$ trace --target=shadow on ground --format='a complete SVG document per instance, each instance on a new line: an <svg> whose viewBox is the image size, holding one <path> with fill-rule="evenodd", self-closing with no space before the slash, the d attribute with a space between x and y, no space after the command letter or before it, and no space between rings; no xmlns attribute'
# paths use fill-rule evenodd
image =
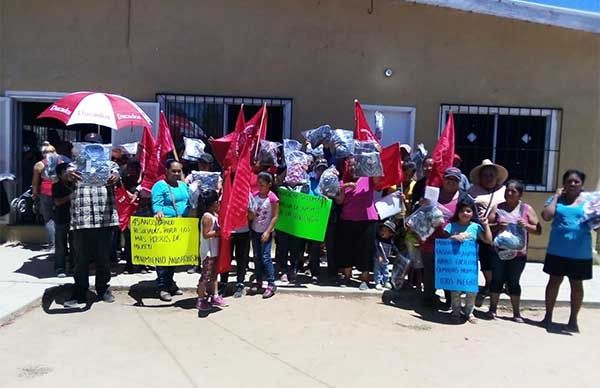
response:
<svg viewBox="0 0 600 388"><path fill-rule="evenodd" d="M51 315L58 314L67 314L84 312L90 309L97 295L89 290L86 297L87 301L86 304L81 307L69 308L65 308L63 305L65 301L71 299L74 284L64 284L66 285L54 286L46 289L42 297L42 308L46 313Z"/></svg>

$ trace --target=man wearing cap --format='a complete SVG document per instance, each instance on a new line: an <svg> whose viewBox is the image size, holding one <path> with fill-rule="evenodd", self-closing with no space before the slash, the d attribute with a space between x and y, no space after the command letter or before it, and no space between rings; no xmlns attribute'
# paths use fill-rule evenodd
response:
<svg viewBox="0 0 600 388"><path fill-rule="evenodd" d="M484 159L482 163L471 170L470 175L470 179L473 184L468 192L474 200L479 219L487 219L490 213L491 209L504 202L505 186L502 185L508 179L508 171L502 166L494 163L488 159ZM476 306L480 307L484 300L489 294L489 288L492 276L491 265L492 261L496 258L497 254L492 245L479 242L479 257L481 269L485 279L485 284L478 294L476 300Z"/></svg>
<svg viewBox="0 0 600 388"><path fill-rule="evenodd" d="M106 162L111 164L112 174L105 186L84 185L80 183L75 183L71 199L71 222L70 227L73 233L73 238L75 257L75 267L74 276L75 284L72 299L65 302L64 307L74 307L82 303L87 303L87 294L89 287L89 265L93 258L95 265L95 287L98 299L111 304L115 300L109 288L109 283L111 275L110 269L111 243L113 228L119 225L119 220L115 205L114 186L119 181L118 165L113 162ZM85 136L85 142L102 143L102 138L99 134L93 133ZM70 178L75 182L81 181L81 176L76 171L72 171Z"/></svg>

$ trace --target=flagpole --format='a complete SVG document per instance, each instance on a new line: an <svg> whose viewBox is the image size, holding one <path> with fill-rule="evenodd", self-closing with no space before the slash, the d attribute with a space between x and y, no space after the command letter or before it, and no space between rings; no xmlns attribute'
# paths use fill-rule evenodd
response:
<svg viewBox="0 0 600 388"><path fill-rule="evenodd" d="M255 150L254 159L256 160L260 146L260 143L257 143L260 141L261 135L260 131L262 131L262 128L264 120L266 113L266 102L264 102L263 105L263 112L261 116L261 122L260 120L259 130L256 148Z"/></svg>

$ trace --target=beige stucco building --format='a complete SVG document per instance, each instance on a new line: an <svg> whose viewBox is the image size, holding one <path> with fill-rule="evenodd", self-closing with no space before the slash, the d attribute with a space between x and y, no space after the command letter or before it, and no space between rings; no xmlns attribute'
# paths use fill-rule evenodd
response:
<svg viewBox="0 0 600 388"><path fill-rule="evenodd" d="M600 116L600 16L565 12L557 14L539 7L493 5L499 2L483 0L484 9L473 7L474 1L330 0L197 0L96 0L80 1L0 0L0 95L5 96L0 114L1 169L19 175L23 130L39 131L44 125L24 116L41 108L31 102L47 103L60 92L98 90L123 94L137 101L156 102L175 115L185 115L211 134L218 135L232 127L231 116L243 95L247 105L269 102L275 113L272 137L300 137L300 131L325 123L344 128L353 127L352 101L357 97L365 106L368 115L378 109L386 115L387 141L422 142L431 149L449 109L457 113L457 148L468 166L487 156L505 164L533 190L526 198L539 209L544 199L557 188L557 178L566 168L577 167L589 173L588 187L595 187L599 176ZM533 255L541 258L546 237L532 239Z"/></svg>

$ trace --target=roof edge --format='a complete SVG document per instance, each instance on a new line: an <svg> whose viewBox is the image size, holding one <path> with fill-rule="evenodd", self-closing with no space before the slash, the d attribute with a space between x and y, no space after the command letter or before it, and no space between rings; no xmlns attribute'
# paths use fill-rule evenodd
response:
<svg viewBox="0 0 600 388"><path fill-rule="evenodd" d="M516 0L403 0L406 2L450 8L471 12L513 19L547 25L583 31L600 34L600 14L563 8Z"/></svg>

